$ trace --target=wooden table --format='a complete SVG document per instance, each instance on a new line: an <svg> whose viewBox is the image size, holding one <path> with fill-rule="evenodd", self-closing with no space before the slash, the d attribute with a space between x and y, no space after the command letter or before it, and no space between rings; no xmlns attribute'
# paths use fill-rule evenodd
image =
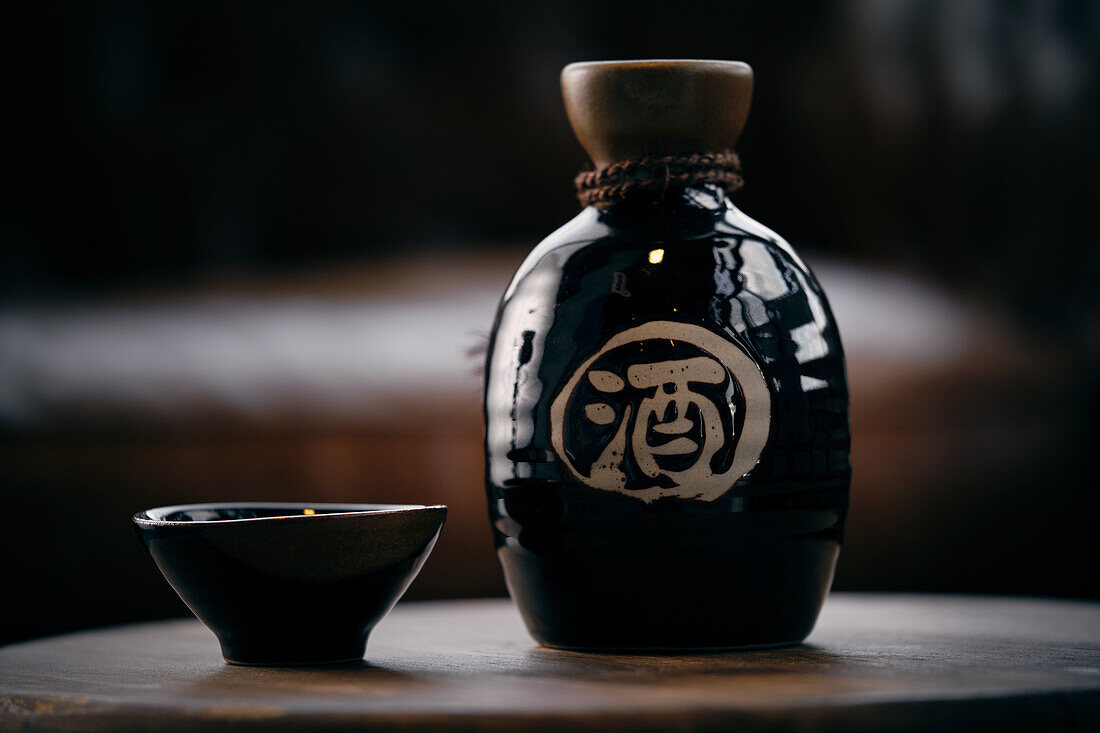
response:
<svg viewBox="0 0 1100 733"><path fill-rule="evenodd" d="M372 635L366 663L325 668L245 668L225 665L212 634L194 620L178 620L117 627L28 642L0 649L0 730L234 729L317 730L365 729L438 730L797 730L1046 729L1100 730L1100 603L1000 598L838 594L831 597L809 642L788 650L671 656L583 654L539 648L527 635L513 606L505 600L404 604L394 610Z"/></svg>

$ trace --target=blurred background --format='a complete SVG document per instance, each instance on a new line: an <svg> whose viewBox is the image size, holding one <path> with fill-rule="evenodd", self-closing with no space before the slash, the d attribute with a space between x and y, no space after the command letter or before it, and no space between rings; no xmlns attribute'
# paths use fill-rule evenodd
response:
<svg viewBox="0 0 1100 733"><path fill-rule="evenodd" d="M160 504L233 499L441 502L452 507L442 538L408 598L502 595L484 504L478 354L509 276L531 247L578 211L570 180L585 162L562 111L557 75L570 61L624 58L713 58L747 60L756 70L755 102L740 147L747 184L736 196L741 208L789 238L817 273L832 301L848 353L852 398L854 480L849 529L834 588L1100 597L1094 449L1100 436L1100 253L1095 216L1100 185L1100 5L1092 2L863 0L749 3L467 2L12 3L0 10L0 80L7 133L0 139L0 436L0 562L7 601L0 610L0 642L90 626L186 613L130 532L128 515Z"/></svg>

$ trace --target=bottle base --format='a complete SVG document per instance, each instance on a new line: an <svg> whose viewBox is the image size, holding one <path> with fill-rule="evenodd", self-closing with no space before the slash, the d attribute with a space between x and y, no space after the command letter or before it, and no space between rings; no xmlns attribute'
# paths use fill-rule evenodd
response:
<svg viewBox="0 0 1100 733"><path fill-rule="evenodd" d="M541 555L512 545L498 548L509 589L533 638L549 648L620 653L696 653L773 648L796 645L810 635L831 582L840 542L812 537L797 537L743 544L732 542L723 547L658 547L623 542L596 552L562 552Z"/></svg>

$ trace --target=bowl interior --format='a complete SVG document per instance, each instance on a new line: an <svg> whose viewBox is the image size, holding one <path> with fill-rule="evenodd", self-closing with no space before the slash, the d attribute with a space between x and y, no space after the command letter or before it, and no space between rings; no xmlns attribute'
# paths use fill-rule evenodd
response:
<svg viewBox="0 0 1100 733"><path fill-rule="evenodd" d="M423 505L360 504L258 502L248 503L218 503L172 506L161 507L147 510L136 515L138 519L156 522L187 523L232 521L340 514L420 510L429 508Z"/></svg>

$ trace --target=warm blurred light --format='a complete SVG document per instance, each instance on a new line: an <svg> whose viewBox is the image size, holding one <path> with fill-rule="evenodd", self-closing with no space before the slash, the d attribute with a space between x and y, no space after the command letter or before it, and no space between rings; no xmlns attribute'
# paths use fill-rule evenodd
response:
<svg viewBox="0 0 1100 733"><path fill-rule="evenodd" d="M649 252L649 262L652 264L658 264L662 262L664 254L664 249L656 249Z"/></svg>

